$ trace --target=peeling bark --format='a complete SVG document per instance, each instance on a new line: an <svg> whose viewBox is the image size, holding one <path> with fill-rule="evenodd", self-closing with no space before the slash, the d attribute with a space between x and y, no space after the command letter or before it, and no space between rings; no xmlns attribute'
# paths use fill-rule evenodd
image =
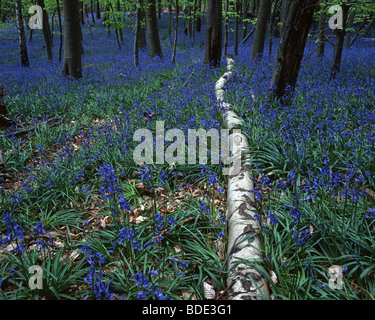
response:
<svg viewBox="0 0 375 320"><path fill-rule="evenodd" d="M228 185L226 218L228 221L228 248L226 261L228 264L228 272L227 283L230 288L228 291L228 300L260 300L269 298L269 292L266 280L261 274L252 267L247 264L241 263L237 265L236 261L239 258L258 263L262 262L261 245L259 236L255 235L245 240L243 239L250 233L257 233L259 229L258 221L254 218L256 211L254 204L254 195L251 191L254 187L250 168L248 164L251 160L249 155L246 155L246 159L242 159L240 172L232 175L228 175ZM229 129L234 129L242 126L242 122L234 111L231 105L224 102L224 86L233 74L234 62L233 58L227 58L227 70L217 82L215 86L215 91L217 100L224 108L225 126ZM235 154L239 152L243 154L249 149L246 136L241 133L236 133L240 141L236 149L231 148ZM232 148L234 142L230 142Z"/></svg>

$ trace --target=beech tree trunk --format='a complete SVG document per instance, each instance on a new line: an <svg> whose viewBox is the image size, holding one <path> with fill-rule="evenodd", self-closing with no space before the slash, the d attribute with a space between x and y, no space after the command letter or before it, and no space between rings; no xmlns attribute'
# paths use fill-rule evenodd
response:
<svg viewBox="0 0 375 320"><path fill-rule="evenodd" d="M47 56L48 60L53 60L52 51L52 39L50 27L49 22L48 15L45 9L45 5L44 0L37 0L37 4L43 9L43 34L46 47Z"/></svg>
<svg viewBox="0 0 375 320"><path fill-rule="evenodd" d="M140 10L139 15L140 13L139 19L140 17L140 25L138 37L138 48L141 49L147 47L146 33L145 22L145 12L144 7L143 0L139 0Z"/></svg>
<svg viewBox="0 0 375 320"><path fill-rule="evenodd" d="M366 27L364 31L363 36L366 37L374 26L375 26L375 17L373 17L369 24Z"/></svg>
<svg viewBox="0 0 375 320"><path fill-rule="evenodd" d="M225 9L225 17L224 34L224 56L227 56L228 38L228 25L229 19L228 15L229 5L229 0L226 0Z"/></svg>
<svg viewBox="0 0 375 320"><path fill-rule="evenodd" d="M342 52L343 52L345 36L346 32L346 23L348 15L349 10L349 6L345 5L342 5L343 21L343 28L341 29L336 29L336 41L334 49L333 60L333 62L331 68L331 75L330 73L331 78L335 78L340 72L341 66Z"/></svg>
<svg viewBox="0 0 375 320"><path fill-rule="evenodd" d="M287 102L289 97L293 94L299 71L309 30L312 24L314 11L319 0L292 0L289 5L289 9L285 25L281 37L276 59L274 65L271 84L271 97L279 98L281 102Z"/></svg>
<svg viewBox="0 0 375 320"><path fill-rule="evenodd" d="M175 33L173 47L172 59L171 60L172 64L174 64L175 60L176 52L177 42L178 34L178 30L179 12L179 7L178 0L175 0L176 7L175 10L176 17L175 18Z"/></svg>
<svg viewBox="0 0 375 320"><path fill-rule="evenodd" d="M25 34L23 18L22 9L22 1L20 0L16 0L15 3L16 8L16 12L18 32L20 44L20 51L21 65L24 67L29 67L29 60L27 51L26 38Z"/></svg>
<svg viewBox="0 0 375 320"><path fill-rule="evenodd" d="M197 3L197 7L196 14L197 12L196 19L196 32L201 32L202 18L201 19L202 12L201 14L201 9L202 3L201 5L201 0L198 0Z"/></svg>
<svg viewBox="0 0 375 320"><path fill-rule="evenodd" d="M134 45L134 62L136 67L138 67L139 63L139 38L140 20L140 15L141 7L139 1L139 0L137 1L136 18L135 30Z"/></svg>
<svg viewBox="0 0 375 320"><path fill-rule="evenodd" d="M260 3L259 12L258 14L256 26L254 38L251 55L251 60L260 59L262 58L263 54L266 33L268 21L270 16L272 4L272 0L262 0Z"/></svg>
<svg viewBox="0 0 375 320"><path fill-rule="evenodd" d="M288 15L289 9L291 2L290 0L282 0L281 13L280 11L281 21L282 25L280 29L281 29L281 32L279 33L282 33L284 29Z"/></svg>
<svg viewBox="0 0 375 320"><path fill-rule="evenodd" d="M6 117L6 116L8 113L4 100L4 96L6 95L6 91L2 85L0 83L0 127L8 127L12 124L10 122Z"/></svg>
<svg viewBox="0 0 375 320"><path fill-rule="evenodd" d="M219 66L220 64L222 49L222 1L208 0L207 16L206 37L205 49L204 64L207 64L211 66Z"/></svg>
<svg viewBox="0 0 375 320"><path fill-rule="evenodd" d="M119 16L118 20L119 24L118 28L119 38L121 42L124 42L122 29L120 25L121 25L121 16ZM120 0L117 0L117 10L120 14L121 10L121 7Z"/></svg>
<svg viewBox="0 0 375 320"><path fill-rule="evenodd" d="M239 0L236 0L235 5L235 14L236 12L235 19L234 36L234 55L237 55L238 53L238 36L239 30L239 10L240 12Z"/></svg>
<svg viewBox="0 0 375 320"><path fill-rule="evenodd" d="M82 25L84 25L84 11L83 0L79 0L80 10L79 8L80 16L80 20Z"/></svg>
<svg viewBox="0 0 375 320"><path fill-rule="evenodd" d="M158 56L163 59L163 55L159 36L157 16L156 13L156 0L146 0L146 14L147 34L150 53L151 58Z"/></svg>
<svg viewBox="0 0 375 320"><path fill-rule="evenodd" d="M246 18L247 20L248 6L248 0L243 0L242 5L242 40L244 40L247 34L247 23Z"/></svg>
<svg viewBox="0 0 375 320"><path fill-rule="evenodd" d="M58 14L59 26L60 39L59 48L59 61L61 61L62 57L62 51L63 37L62 22L61 18L60 1L58 0L56 0L57 10Z"/></svg>
<svg viewBox="0 0 375 320"><path fill-rule="evenodd" d="M92 21L94 25L95 23L94 11L93 4L93 0L90 0L90 10L92 18Z"/></svg>
<svg viewBox="0 0 375 320"><path fill-rule="evenodd" d="M81 34L79 12L79 4L78 0L63 0L64 29L64 51L63 72L63 76L67 76L69 75L75 78L82 78L82 64L81 57L82 51Z"/></svg>
<svg viewBox="0 0 375 320"><path fill-rule="evenodd" d="M158 6L157 15L159 20L161 19L162 7L161 0L157 0L157 8Z"/></svg>
<svg viewBox="0 0 375 320"><path fill-rule="evenodd" d="M344 45L345 49L349 49L351 45L351 37L353 32L352 31L348 31L350 32L347 32ZM354 11L350 12L348 20L348 28L353 28L354 21L356 13L357 12Z"/></svg>
<svg viewBox="0 0 375 320"><path fill-rule="evenodd" d="M100 5L99 0L97 0L96 3L96 17L97 19L101 19Z"/></svg>
<svg viewBox="0 0 375 320"><path fill-rule="evenodd" d="M317 53L318 57L323 58L325 49L325 44L326 40L325 38L326 18L326 14L325 10L321 10L319 20L319 25L318 30L319 28L318 41L318 46Z"/></svg>

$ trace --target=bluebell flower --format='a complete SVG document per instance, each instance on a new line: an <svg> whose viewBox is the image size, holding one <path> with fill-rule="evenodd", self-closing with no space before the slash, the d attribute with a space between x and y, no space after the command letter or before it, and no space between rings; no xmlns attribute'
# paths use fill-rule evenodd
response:
<svg viewBox="0 0 375 320"><path fill-rule="evenodd" d="M375 209L373 209L369 207L369 208L366 209L370 211L370 216L366 215L364 216L368 219L375 219Z"/></svg>
<svg viewBox="0 0 375 320"><path fill-rule="evenodd" d="M159 183L164 187L166 184L166 182L169 176L168 175L166 171L165 170L161 170L160 172L159 179Z"/></svg>
<svg viewBox="0 0 375 320"><path fill-rule="evenodd" d="M278 223L279 218L274 215L274 213L268 210L265 210L266 214L267 212L268 214L266 217L271 220L268 222L272 225L277 225Z"/></svg>
<svg viewBox="0 0 375 320"><path fill-rule="evenodd" d="M121 210L132 211L132 207L129 204L127 200L123 194L118 200L120 207Z"/></svg>

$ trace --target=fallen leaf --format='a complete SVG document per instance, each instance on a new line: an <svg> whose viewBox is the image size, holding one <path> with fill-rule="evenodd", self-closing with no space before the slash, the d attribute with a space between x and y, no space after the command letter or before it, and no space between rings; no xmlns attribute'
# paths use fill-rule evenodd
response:
<svg viewBox="0 0 375 320"><path fill-rule="evenodd" d="M204 298L210 300L215 299L215 292L214 287L206 282L204 282L203 284Z"/></svg>
<svg viewBox="0 0 375 320"><path fill-rule="evenodd" d="M197 300L193 290L182 290L181 294L184 301L185 300Z"/></svg>

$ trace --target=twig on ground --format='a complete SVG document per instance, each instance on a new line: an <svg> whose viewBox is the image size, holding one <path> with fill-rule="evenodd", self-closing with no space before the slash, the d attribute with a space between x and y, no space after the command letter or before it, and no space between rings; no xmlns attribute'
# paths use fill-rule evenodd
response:
<svg viewBox="0 0 375 320"><path fill-rule="evenodd" d="M12 136L16 136L28 133L38 128L39 125L36 126L25 130L15 132L1 136L0 137L2 139L8 138ZM46 124L56 120L60 118L56 117L55 117L43 122L42 123L42 124ZM50 127L56 126L57 124L62 123L66 116L66 113L61 119L61 120L56 123L51 125Z"/></svg>
<svg viewBox="0 0 375 320"><path fill-rule="evenodd" d="M192 72L191 73L185 82L182 87L185 87L188 82L193 75L194 75L194 71Z"/></svg>

